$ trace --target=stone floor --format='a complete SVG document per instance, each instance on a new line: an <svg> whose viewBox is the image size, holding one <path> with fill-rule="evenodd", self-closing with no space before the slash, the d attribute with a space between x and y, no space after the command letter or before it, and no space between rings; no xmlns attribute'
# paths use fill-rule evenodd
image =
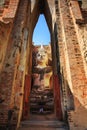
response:
<svg viewBox="0 0 87 130"><path fill-rule="evenodd" d="M30 117L29 121L30 120L43 120L41 121L46 120L57 120L55 113L51 114L31 114L29 115Z"/></svg>
<svg viewBox="0 0 87 130"><path fill-rule="evenodd" d="M44 128L40 127L38 128L31 127L27 128L22 128L18 130L66 130L63 128Z"/></svg>
<svg viewBox="0 0 87 130"><path fill-rule="evenodd" d="M33 115L29 116L31 117L29 120L21 122L20 128L17 130L68 130L68 128L66 124L67 123L61 122L63 121L59 121L55 118L55 114L51 114L49 115Z"/></svg>

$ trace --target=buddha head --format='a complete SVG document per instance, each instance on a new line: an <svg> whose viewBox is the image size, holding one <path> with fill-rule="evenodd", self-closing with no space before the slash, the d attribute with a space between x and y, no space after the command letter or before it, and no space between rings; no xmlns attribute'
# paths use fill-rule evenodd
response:
<svg viewBox="0 0 87 130"><path fill-rule="evenodd" d="M48 63L48 56L47 52L43 46L41 44L41 46L38 50L36 57L37 63L37 65L44 67L46 67Z"/></svg>

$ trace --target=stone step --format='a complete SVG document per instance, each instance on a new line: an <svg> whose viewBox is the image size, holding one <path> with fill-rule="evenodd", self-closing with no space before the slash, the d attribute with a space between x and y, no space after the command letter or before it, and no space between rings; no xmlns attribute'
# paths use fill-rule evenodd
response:
<svg viewBox="0 0 87 130"><path fill-rule="evenodd" d="M55 107L53 105L51 106L52 105L46 106L48 105L42 107L45 109L53 109ZM37 109L41 108L41 106L33 105L29 107L32 109Z"/></svg>
<svg viewBox="0 0 87 130"><path fill-rule="evenodd" d="M47 107L53 107L54 106L54 102L52 101L50 102L45 102L47 103L43 102L30 102L30 106L36 107L34 106L38 107L42 106L46 108Z"/></svg>
<svg viewBox="0 0 87 130"><path fill-rule="evenodd" d="M43 121L29 120L31 121L27 121L21 122L21 126L20 126L19 130L26 130L24 129L28 130L32 130L36 129L34 130L38 129L41 130L39 129L43 130L47 130L45 129L49 130L53 129L51 130L68 130L68 129L67 125L63 122L57 121L58 120L47 121Z"/></svg>
<svg viewBox="0 0 87 130"><path fill-rule="evenodd" d="M31 127L27 128L20 128L17 130L67 130L69 129L61 128L52 128L48 129L50 128L37 127L38 128L34 127Z"/></svg>
<svg viewBox="0 0 87 130"><path fill-rule="evenodd" d="M40 90L33 88L31 93L33 94L34 93L38 94L36 93L41 94L48 94L53 95L53 90L48 89L42 90L44 89Z"/></svg>
<svg viewBox="0 0 87 130"><path fill-rule="evenodd" d="M51 94L47 92L41 92L35 91L37 92L31 92L30 97L37 97L37 98L42 96L53 97L53 94Z"/></svg>
<svg viewBox="0 0 87 130"><path fill-rule="evenodd" d="M30 95L30 112L33 114L38 114L36 115L43 114L41 115L52 114L54 111L54 101L53 94L52 90L44 90L39 92L37 89L33 88ZM40 108L42 107L43 108L43 112L40 112Z"/></svg>
<svg viewBox="0 0 87 130"><path fill-rule="evenodd" d="M45 111L43 112L35 111L30 112L33 114L40 115L45 115L52 114L54 112L52 111Z"/></svg>
<svg viewBox="0 0 87 130"><path fill-rule="evenodd" d="M53 96L53 94L47 93L40 93L36 92L38 93L31 92L30 97L32 97L41 98L42 96L46 98L47 97L52 98Z"/></svg>
<svg viewBox="0 0 87 130"><path fill-rule="evenodd" d="M51 99L42 101L41 100L37 100L31 99L30 102L30 104L38 104L36 105L44 104L42 105L50 104L54 104L54 100Z"/></svg>
<svg viewBox="0 0 87 130"><path fill-rule="evenodd" d="M45 115L48 114L52 114L54 112L54 108L44 109L43 107L43 113L42 111L41 113L39 108L37 109L35 108L31 108L30 111L32 114L41 114Z"/></svg>

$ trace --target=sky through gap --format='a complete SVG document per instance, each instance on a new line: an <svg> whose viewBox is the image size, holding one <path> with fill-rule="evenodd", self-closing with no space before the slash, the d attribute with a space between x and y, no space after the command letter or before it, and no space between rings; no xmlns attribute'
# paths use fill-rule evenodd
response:
<svg viewBox="0 0 87 130"><path fill-rule="evenodd" d="M33 39L34 45L42 45L40 44L44 45L48 45L50 42L50 33L45 19L44 15L40 15L37 23L34 30L33 35Z"/></svg>

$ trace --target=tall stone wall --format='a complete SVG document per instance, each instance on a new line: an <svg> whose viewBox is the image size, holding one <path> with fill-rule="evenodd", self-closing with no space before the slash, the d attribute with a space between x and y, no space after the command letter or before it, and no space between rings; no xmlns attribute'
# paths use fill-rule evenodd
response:
<svg viewBox="0 0 87 130"><path fill-rule="evenodd" d="M66 96L65 98L67 103L66 104L67 109L68 113L68 119L70 127L71 130L79 129L84 130L87 128L85 120L87 120L86 118L87 112L87 105L86 107L87 100L87 96L86 92L87 90L86 86L87 86L86 68L87 66L84 57L84 51L82 48L84 47L82 47L84 43L82 42L84 38L81 35L84 29L85 31L84 35L85 39L85 43L86 41L86 37L85 37L86 33L86 24L83 25L84 27L81 26L83 22L83 18L77 1L73 1L61 0L59 2L55 1L56 5L57 19L57 24L59 24L58 31L62 33L60 34L59 34L58 40L59 39L60 60L61 74L63 73L64 79L67 83L65 83L66 89ZM68 109L69 104L69 100L67 99L70 99L70 103L72 100L72 96L73 94L74 104L73 105L70 109L70 106ZM67 86L68 86L71 92L71 93L69 96L68 93ZM72 108L73 107L74 109L72 112ZM78 23L79 25L76 24ZM82 116L82 121L81 119ZM62 34L62 37L61 35Z"/></svg>
<svg viewBox="0 0 87 130"><path fill-rule="evenodd" d="M0 111L1 115L0 113L0 123L2 124L7 122L8 116L8 111L10 110L14 110L13 119L13 123L18 123L16 122L20 120L19 119L21 114L22 105L23 101L23 92L25 72L26 52L27 44L26 46L27 35L25 27L26 18L27 14L28 4L28 0L24 1L25 0L21 0L19 4L19 5L15 19L13 23L13 25L11 33L9 39L8 46L6 52L5 63L4 61L2 72L0 76L0 97L5 100L4 101L1 106Z"/></svg>
<svg viewBox="0 0 87 130"><path fill-rule="evenodd" d="M84 103L83 105L77 101L76 102L75 106L76 108L74 113L72 113L72 118L73 116L74 123L76 126L77 127L79 123L79 126L82 127L78 129L82 129L80 130L85 129L87 128L85 120L86 122L87 118L86 120L87 112L86 102L87 98L87 87L86 89L87 83L87 44L86 46L87 42L87 36L86 38L87 32L87 14L86 9L87 11L86 6L87 8L87 3L86 1L82 1L83 5L82 4L82 8L80 8L81 14L80 12L80 16L82 16L82 19L80 19L80 22L76 22L75 13L72 12L74 12L71 6L70 9L73 20L76 32L79 44L82 57L84 71L85 75L85 80L83 77L84 84L83 88L82 92L83 90L83 94L82 98ZM84 4L85 2L85 6ZM75 123L76 121L77 123ZM83 74L83 71L82 72Z"/></svg>
<svg viewBox="0 0 87 130"><path fill-rule="evenodd" d="M0 24L0 73L2 70L2 68L4 60L6 53L7 45L9 37L9 36L11 29L12 24L10 23L6 25L7 24L1 23Z"/></svg>
<svg viewBox="0 0 87 130"><path fill-rule="evenodd" d="M87 1L86 0L82 0L82 8L86 10L87 10Z"/></svg>

